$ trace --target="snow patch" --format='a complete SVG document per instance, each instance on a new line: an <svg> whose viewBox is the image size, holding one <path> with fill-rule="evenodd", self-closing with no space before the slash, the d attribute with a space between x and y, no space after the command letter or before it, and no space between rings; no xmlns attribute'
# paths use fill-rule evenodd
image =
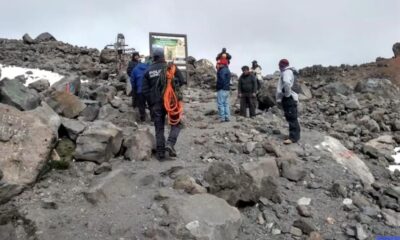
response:
<svg viewBox="0 0 400 240"><path fill-rule="evenodd" d="M64 77L64 76L54 72L43 70L30 68L26 68L13 66L4 66L0 63L1 74L1 78L0 80L5 79L3 78L13 79L18 76L23 75L27 78L25 85L26 86L27 86L31 83L41 79L45 79L49 81L51 85L60 80ZM30 71L33 74L28 74L26 73Z"/></svg>
<svg viewBox="0 0 400 240"><path fill-rule="evenodd" d="M400 147L398 147L394 149L394 153L396 154L392 155L393 158L395 163L394 165L391 165L387 168L392 172L394 172L396 169L400 171Z"/></svg>

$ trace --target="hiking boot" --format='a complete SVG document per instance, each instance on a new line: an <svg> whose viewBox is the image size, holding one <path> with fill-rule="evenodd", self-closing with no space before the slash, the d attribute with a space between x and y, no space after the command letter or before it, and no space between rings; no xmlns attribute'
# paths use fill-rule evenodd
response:
<svg viewBox="0 0 400 240"><path fill-rule="evenodd" d="M283 143L286 145L291 145L289 144L295 143L290 139L286 139Z"/></svg>
<svg viewBox="0 0 400 240"><path fill-rule="evenodd" d="M227 118L226 117L225 122L230 122L230 120L231 119Z"/></svg>
<svg viewBox="0 0 400 240"><path fill-rule="evenodd" d="M158 159L161 163L161 161L165 161L166 158L165 153L164 151L158 151L156 154L157 161Z"/></svg>
<svg viewBox="0 0 400 240"><path fill-rule="evenodd" d="M169 145L166 146L166 151L168 152L170 157L176 157L177 155L177 154L173 146Z"/></svg>

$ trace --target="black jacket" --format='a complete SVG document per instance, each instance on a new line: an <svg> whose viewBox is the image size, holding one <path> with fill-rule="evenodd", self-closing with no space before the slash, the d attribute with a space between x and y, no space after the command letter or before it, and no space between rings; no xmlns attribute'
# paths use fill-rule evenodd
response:
<svg viewBox="0 0 400 240"><path fill-rule="evenodd" d="M163 100L163 92L166 85L166 71L168 66L166 62L156 62L151 65L144 75L143 80L142 92L149 104L151 106L157 103L161 103ZM175 77L173 82L175 93L182 85L186 84L185 80L180 70L176 67Z"/></svg>
<svg viewBox="0 0 400 240"><path fill-rule="evenodd" d="M246 75L242 74L239 79L238 90L239 93L247 94L256 93L257 89L257 81L254 75L252 74Z"/></svg>

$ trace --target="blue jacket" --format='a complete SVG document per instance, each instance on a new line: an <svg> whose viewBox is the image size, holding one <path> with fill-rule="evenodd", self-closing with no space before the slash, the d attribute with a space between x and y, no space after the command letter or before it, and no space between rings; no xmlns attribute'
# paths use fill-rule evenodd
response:
<svg viewBox="0 0 400 240"><path fill-rule="evenodd" d="M136 93L142 93L143 79L144 76L149 67L149 65L144 63L138 63L134 69L132 71L130 75L130 79L132 87L132 89L136 89Z"/></svg>
<svg viewBox="0 0 400 240"><path fill-rule="evenodd" d="M230 89L231 72L227 66L224 66L220 68L217 73L217 87L216 85L217 91L221 90L225 90L229 91Z"/></svg>

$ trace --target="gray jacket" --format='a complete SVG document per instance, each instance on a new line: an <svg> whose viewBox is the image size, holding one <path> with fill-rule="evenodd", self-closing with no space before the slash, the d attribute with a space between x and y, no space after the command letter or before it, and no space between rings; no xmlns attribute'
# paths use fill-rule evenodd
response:
<svg viewBox="0 0 400 240"><path fill-rule="evenodd" d="M276 96L276 100L279 104L281 102L283 97L288 97L292 96L295 101L299 101L298 94L292 90L293 85L295 78L294 80L293 68L289 67L288 67L281 71L281 76L278 82Z"/></svg>

